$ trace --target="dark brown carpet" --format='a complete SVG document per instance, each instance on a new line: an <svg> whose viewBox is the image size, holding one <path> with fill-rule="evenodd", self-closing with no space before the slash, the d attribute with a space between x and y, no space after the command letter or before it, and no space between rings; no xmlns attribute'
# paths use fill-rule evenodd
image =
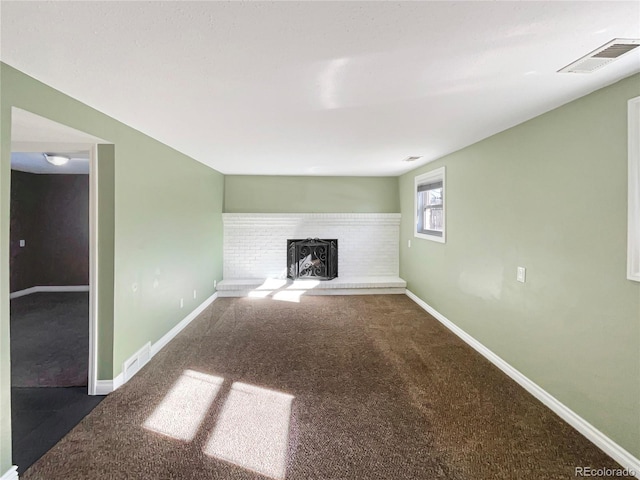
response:
<svg viewBox="0 0 640 480"><path fill-rule="evenodd" d="M126 385L108 397L69 434L25 473L24 479L367 479L573 479L575 466L619 468L616 463L403 295L369 296L302 297L300 304L266 299L218 299Z"/></svg>

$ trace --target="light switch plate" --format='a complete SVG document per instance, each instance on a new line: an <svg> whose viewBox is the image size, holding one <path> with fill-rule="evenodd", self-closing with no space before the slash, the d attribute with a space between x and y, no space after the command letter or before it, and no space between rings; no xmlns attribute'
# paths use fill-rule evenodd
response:
<svg viewBox="0 0 640 480"><path fill-rule="evenodd" d="M19 246L21 247L25 247L26 243L25 240L21 240L23 239L19 240Z"/></svg>
<svg viewBox="0 0 640 480"><path fill-rule="evenodd" d="M526 268L524 267L517 267L517 281L524 283L525 283L526 279Z"/></svg>

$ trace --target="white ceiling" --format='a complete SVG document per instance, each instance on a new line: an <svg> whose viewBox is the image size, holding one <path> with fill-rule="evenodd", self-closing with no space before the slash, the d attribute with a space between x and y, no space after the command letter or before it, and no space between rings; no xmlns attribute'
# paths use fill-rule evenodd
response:
<svg viewBox="0 0 640 480"><path fill-rule="evenodd" d="M12 152L29 152L38 151L57 152L82 150L89 151L92 146L98 143L110 143L99 138L19 108L12 107L11 130Z"/></svg>
<svg viewBox="0 0 640 480"><path fill-rule="evenodd" d="M640 2L595 1L591 2L299 2L2 2L0 60L226 174L352 175L395 175L461 148L639 71L640 51L628 55L593 74L560 74L555 71L614 38L640 38ZM408 163L401 161L412 154L425 156L420 162Z"/></svg>

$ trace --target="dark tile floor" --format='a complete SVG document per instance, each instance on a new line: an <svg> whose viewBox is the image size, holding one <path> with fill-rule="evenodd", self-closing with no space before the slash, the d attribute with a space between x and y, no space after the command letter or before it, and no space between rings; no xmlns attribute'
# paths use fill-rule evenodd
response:
<svg viewBox="0 0 640 480"><path fill-rule="evenodd" d="M87 378L88 356L88 309L89 301L87 292L51 292L33 294L11 300L12 418L12 441L13 463L18 465L20 475L85 417L104 397L87 395Z"/></svg>
<svg viewBox="0 0 640 480"><path fill-rule="evenodd" d="M88 396L86 387L48 388L42 387L28 388L14 387L11 392L12 408L12 441L13 463L18 466L20 475L54 445L77 424L103 400L104 396Z"/></svg>

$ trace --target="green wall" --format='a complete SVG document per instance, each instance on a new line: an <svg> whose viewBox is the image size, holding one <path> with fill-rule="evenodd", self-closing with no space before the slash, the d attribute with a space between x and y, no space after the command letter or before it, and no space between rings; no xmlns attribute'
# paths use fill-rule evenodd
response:
<svg viewBox="0 0 640 480"><path fill-rule="evenodd" d="M103 144L98 146L98 197L97 201L99 210L98 221L98 256L97 260L98 276L98 357L97 374L99 379L110 379L114 377L113 371L114 331L114 302L115 214L115 146L111 144Z"/></svg>
<svg viewBox="0 0 640 480"><path fill-rule="evenodd" d="M225 183L224 211L228 213L396 213L400 211L397 177L321 177L299 176L240 176L226 175Z"/></svg>
<svg viewBox="0 0 640 480"><path fill-rule="evenodd" d="M401 276L409 283L407 288L633 454L640 458L640 284L626 279L627 192L627 100L640 94L640 75L635 75L404 175L400 179L402 217L400 262ZM414 237L412 232L414 176L445 165L446 169L446 245ZM527 267L527 283L516 281L516 266Z"/></svg>
<svg viewBox="0 0 640 480"><path fill-rule="evenodd" d="M121 373L123 361L149 341L155 342L214 292L213 282L222 277L222 209L224 180L221 174L137 131L29 77L5 64L0 64L0 243L2 254L0 258L0 427L0 475L11 466L10 438L9 301L8 268L11 108L15 106L104 139L114 144L111 150L102 146L99 152L100 231L98 241L101 249L99 259L101 272L98 296L100 300L99 379L109 379ZM184 307L180 309L180 298L184 298ZM197 290L197 299L193 298L193 289Z"/></svg>

